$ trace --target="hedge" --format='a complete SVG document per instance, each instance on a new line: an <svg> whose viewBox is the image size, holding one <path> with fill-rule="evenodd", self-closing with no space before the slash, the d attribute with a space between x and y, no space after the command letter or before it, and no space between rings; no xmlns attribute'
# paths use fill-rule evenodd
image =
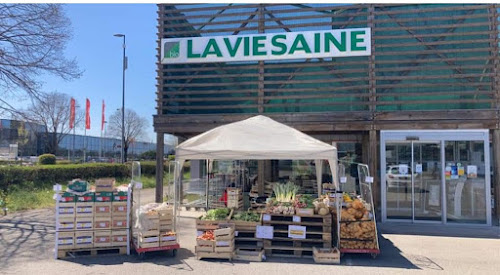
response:
<svg viewBox="0 0 500 275"><path fill-rule="evenodd" d="M4 188L10 184L21 184L24 182L33 182L39 184L44 184L63 183L75 178L81 178L86 180L90 180L102 177L110 177L121 178L128 177L130 173L128 166L120 164L69 164L65 165L44 165L28 167L24 166L16 166L0 167L0 187Z"/></svg>
<svg viewBox="0 0 500 275"><path fill-rule="evenodd" d="M50 185L56 183L63 183L71 180L75 178L81 178L87 180L92 180L98 178L105 177L126 178L131 176L131 163L124 164L92 163L86 164L76 164L24 166L0 166L0 190L11 184L21 184L25 182L33 182L37 184L45 184ZM156 173L156 163L152 161L143 161L141 164L141 174L144 176L154 176ZM164 163L164 171L168 171L168 164Z"/></svg>
<svg viewBox="0 0 500 275"><path fill-rule="evenodd" d="M41 165L52 165L56 164L56 159L55 155L51 154L43 154L38 157L38 163Z"/></svg>

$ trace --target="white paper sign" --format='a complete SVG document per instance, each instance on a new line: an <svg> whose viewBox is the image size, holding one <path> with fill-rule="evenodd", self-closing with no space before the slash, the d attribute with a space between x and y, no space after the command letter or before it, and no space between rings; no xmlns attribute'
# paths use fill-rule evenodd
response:
<svg viewBox="0 0 500 275"><path fill-rule="evenodd" d="M300 223L301 221L301 217L299 216L295 216L294 214L293 218L293 222L295 222Z"/></svg>
<svg viewBox="0 0 500 275"><path fill-rule="evenodd" d="M256 238L269 239L273 239L274 235L274 227L272 226L262 226L258 225L257 227L256 225Z"/></svg>
<svg viewBox="0 0 500 275"><path fill-rule="evenodd" d="M374 182L374 178L369 176L368 175L365 179L365 182L368 183L373 183Z"/></svg>
<svg viewBox="0 0 500 275"><path fill-rule="evenodd" d="M477 166L473 165L468 165L467 168L467 177L470 178L477 178Z"/></svg>
<svg viewBox="0 0 500 275"><path fill-rule="evenodd" d="M415 172L420 174L424 171L423 170L422 164L416 164L415 168Z"/></svg>
<svg viewBox="0 0 500 275"><path fill-rule="evenodd" d="M288 228L288 236L289 238L300 239L305 239L306 237L306 228L305 226L289 225Z"/></svg>
<svg viewBox="0 0 500 275"><path fill-rule="evenodd" d="M263 221L271 221L271 216L268 214L264 214L263 217Z"/></svg>
<svg viewBox="0 0 500 275"><path fill-rule="evenodd" d="M399 167L399 174L403 175L407 175L408 173L408 166L404 164L400 164Z"/></svg>
<svg viewBox="0 0 500 275"><path fill-rule="evenodd" d="M346 183L347 181L347 177L340 177L340 182L342 183Z"/></svg>

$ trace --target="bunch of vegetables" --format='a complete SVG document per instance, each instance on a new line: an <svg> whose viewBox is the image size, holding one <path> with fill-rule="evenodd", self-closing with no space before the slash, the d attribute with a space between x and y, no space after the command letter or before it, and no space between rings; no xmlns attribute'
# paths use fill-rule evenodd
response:
<svg viewBox="0 0 500 275"><path fill-rule="evenodd" d="M292 203L294 202L296 198L296 194L299 190L300 189L298 186L291 182L287 182L286 184L278 184L274 185L273 190L275 197L277 202L284 203Z"/></svg>
<svg viewBox="0 0 500 275"><path fill-rule="evenodd" d="M220 209L212 209L207 211L206 215L201 218L203 220L224 220L229 215L230 211L230 209L226 208L222 208Z"/></svg>
<svg viewBox="0 0 500 275"><path fill-rule="evenodd" d="M233 215L232 220L237 220L251 222L259 222L260 220L260 214L255 213L251 212L240 212L242 213L237 213Z"/></svg>
<svg viewBox="0 0 500 275"><path fill-rule="evenodd" d="M204 240L215 240L215 236L213 230L209 230L207 231L206 231L201 235L197 237L197 239Z"/></svg>
<svg viewBox="0 0 500 275"><path fill-rule="evenodd" d="M314 199L311 195L305 194L303 195L301 195L297 196L297 200L295 202L295 207L300 208L314 208L314 203L313 205Z"/></svg>

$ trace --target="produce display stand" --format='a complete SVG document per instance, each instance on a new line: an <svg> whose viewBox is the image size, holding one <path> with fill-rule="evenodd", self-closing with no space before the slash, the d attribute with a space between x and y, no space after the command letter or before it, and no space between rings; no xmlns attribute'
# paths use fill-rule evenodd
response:
<svg viewBox="0 0 500 275"><path fill-rule="evenodd" d="M331 215L294 215L272 214L263 214L262 224L265 226L273 226L273 238L264 240L264 248L266 255L271 256L298 257L313 257L313 247L332 248L332 219ZM304 230L303 238L299 238L290 236L291 226L297 226L298 230Z"/></svg>
<svg viewBox="0 0 500 275"><path fill-rule="evenodd" d="M262 214L258 222L249 221L233 220L234 212L232 211L230 216L228 222L234 224L235 228L235 246L237 251L261 251L263 248L263 240L256 237L256 230L258 225L262 225ZM251 257L252 255L257 256L251 253L243 253L238 253L243 256L247 256Z"/></svg>
<svg viewBox="0 0 500 275"><path fill-rule="evenodd" d="M78 192L67 190L71 192L63 192L61 184L56 184L52 187L55 192L54 197L56 204L55 210L56 210L55 220L56 224L54 258L59 259L64 258L68 256L75 257L75 255L88 255L93 256L105 254L125 254L130 255L130 218L130 206L132 194L132 185L129 184L127 190L127 205L125 213L120 213L120 218L126 219L126 225L123 225L123 219L119 223L112 224L112 213L114 217L114 209L112 205L112 201L116 194L109 194L107 203L94 202L95 192ZM121 200L124 197L117 192L120 203L120 211L123 211L123 203ZM109 214L99 214L98 209L105 209Z"/></svg>
<svg viewBox="0 0 500 275"><path fill-rule="evenodd" d="M369 238L347 238L342 236L343 232L340 232L340 253L362 253L369 254L375 259L380 252L378 240L378 235L374 210L371 184L374 178L370 177L368 166L364 164L358 164L358 171L360 194L358 197L363 203L369 213L368 219L350 221L342 220L342 215L341 213L340 227L340 231L351 226L361 230L362 229L372 231ZM342 205L344 210L348 203L344 202L343 201ZM354 248L350 248L347 246L355 246Z"/></svg>
<svg viewBox="0 0 500 275"><path fill-rule="evenodd" d="M152 230L145 232L140 232L135 227L135 225L132 228L132 237L131 243L133 248L141 260L145 258L146 253L161 251L170 251L174 258L177 254L177 250L180 249L176 227L177 216L173 213L163 212L160 210L155 218L158 219L158 226L156 230ZM133 190L133 195L131 199L133 214L132 216L135 224L137 219L138 210L141 205L141 197L140 190L142 190L141 173L140 162L133 162L132 169L132 181L131 185ZM161 234L162 230L170 230L176 232L175 240L163 240ZM169 215L167 224L162 221L162 215ZM153 239L153 242L146 242L142 243L140 239Z"/></svg>
<svg viewBox="0 0 500 275"><path fill-rule="evenodd" d="M228 160L232 161L245 160L314 160L316 167L316 174L317 194L321 196L322 188L322 171L323 161L328 161L332 175L332 182L338 191L339 187L337 173L337 148L300 132L295 129L264 116L256 116L248 119L217 127L187 140L176 147L176 164L174 182L176 196L174 209L177 210L180 205L182 184L182 170L184 162L188 160L204 160L208 163L215 160L220 161ZM293 216L285 216L273 215L269 221L263 219L262 223L276 225L276 238L271 241L267 240L263 241L264 249L268 250L273 254L285 249L286 254L296 256L308 254L312 256L313 246L332 247L332 219L330 215L324 216L303 216L304 221L300 223L293 223ZM279 226L289 227L287 225L310 226L316 226L322 230L307 232L304 240L297 240L288 238L288 230ZM206 197L208 198L212 186L207 184ZM250 191L254 197L258 190L254 189ZM259 180L260 184L264 184L263 178ZM268 187L265 191L272 191ZM285 246L279 242L286 242ZM206 250L211 248L208 244Z"/></svg>

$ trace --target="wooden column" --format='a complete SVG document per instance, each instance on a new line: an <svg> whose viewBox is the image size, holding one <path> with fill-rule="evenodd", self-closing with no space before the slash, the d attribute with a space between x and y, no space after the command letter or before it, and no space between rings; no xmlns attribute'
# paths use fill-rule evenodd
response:
<svg viewBox="0 0 500 275"><path fill-rule="evenodd" d="M368 160L368 164L370 173L374 178L374 182L372 188L374 203L376 209L380 204L380 178L378 174L377 168L378 164L378 152L377 131L375 130L369 130L369 137Z"/></svg>
<svg viewBox="0 0 500 275"><path fill-rule="evenodd" d="M258 176L257 180L258 188L258 192L259 196L263 196L264 194L264 189L265 171L265 160L258 160L258 171L257 169Z"/></svg>
<svg viewBox="0 0 500 275"><path fill-rule="evenodd" d="M163 181L164 171L163 167L164 145L164 133L162 132L157 132L157 137L156 144L157 142L156 157L156 185L155 200L158 204L159 203L163 202Z"/></svg>
<svg viewBox="0 0 500 275"><path fill-rule="evenodd" d="M264 110L264 61L259 61L258 64L258 112L263 114ZM258 192L259 196L264 196L264 181L266 177L265 166L265 160L258 160L258 176L257 180L258 188ZM261 4L258 9L258 33L265 33L264 24L264 6Z"/></svg>
<svg viewBox="0 0 500 275"><path fill-rule="evenodd" d="M493 168L493 175L494 175L492 184L491 185L495 190L494 198L495 204L496 216L499 220L500 218L500 129L496 129L492 131L493 133L493 141L492 139L493 147L493 159L494 163Z"/></svg>

